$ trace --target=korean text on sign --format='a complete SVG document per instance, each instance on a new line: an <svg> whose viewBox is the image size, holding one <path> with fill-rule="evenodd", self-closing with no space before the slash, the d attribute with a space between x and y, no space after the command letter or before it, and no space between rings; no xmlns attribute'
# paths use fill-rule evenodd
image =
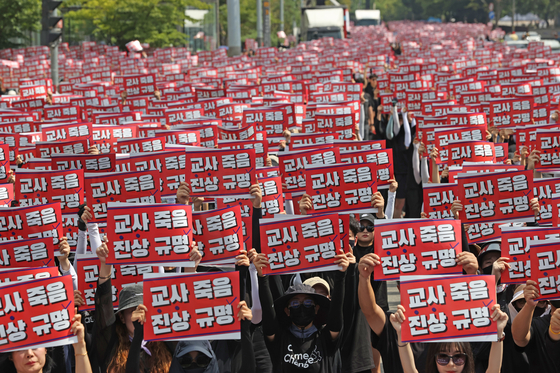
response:
<svg viewBox="0 0 560 373"><path fill-rule="evenodd" d="M492 322L490 309L496 302L496 295L495 276L473 276L434 277L430 279L407 281L401 281L400 286L401 303L405 308L406 319L402 329L402 342L412 342L467 338L475 339L485 335L487 341L497 341L497 328L496 323Z"/></svg>
<svg viewBox="0 0 560 373"><path fill-rule="evenodd" d="M270 265L263 271L268 274L307 272L320 268L324 270L333 270L339 268L334 263L334 257L338 254L341 247L339 220L338 213L278 220L274 219L261 219L260 227L261 247L262 253L267 255Z"/></svg>
<svg viewBox="0 0 560 373"><path fill-rule="evenodd" d="M188 339L199 340L216 339L222 336L228 339L240 339L240 323L236 316L239 293L239 272L235 272L204 274L145 275L143 286L144 303L148 309L146 313L146 322L144 326L144 337L145 341L168 340L183 340Z"/></svg>
<svg viewBox="0 0 560 373"><path fill-rule="evenodd" d="M462 268L456 263L456 258L462 247L461 230L461 221L453 220L405 219L392 219L388 220L375 220L374 252L379 255L382 265L374 267L374 280L393 280L398 279L403 275L434 275L461 274Z"/></svg>
<svg viewBox="0 0 560 373"><path fill-rule="evenodd" d="M48 344L52 346L59 345L64 345L77 342L77 338L71 333L71 321L74 315L73 289L71 276L67 275L14 283L0 287L0 352L5 352L30 348L43 347Z"/></svg>
<svg viewBox="0 0 560 373"><path fill-rule="evenodd" d="M159 204L150 205L142 204L109 203L107 223L108 239L113 248L109 253L106 264L125 264L172 263L177 266L181 266L181 262L188 264L188 256L193 238L191 205Z"/></svg>

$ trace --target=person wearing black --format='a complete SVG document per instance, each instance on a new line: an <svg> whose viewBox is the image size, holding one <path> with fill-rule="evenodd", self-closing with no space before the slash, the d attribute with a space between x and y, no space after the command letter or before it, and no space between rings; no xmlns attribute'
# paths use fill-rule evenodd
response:
<svg viewBox="0 0 560 373"><path fill-rule="evenodd" d="M513 321L511 329L514 341L516 345L524 350L528 358L530 369L528 373L536 372L541 373L545 372L550 373L560 372L560 335L560 300L551 300L551 310L549 315L538 317L533 317L538 302L534 300L539 297L539 291L538 284L534 281L528 280L524 289L524 295L526 302Z"/></svg>
<svg viewBox="0 0 560 373"><path fill-rule="evenodd" d="M342 267L337 273L331 301L326 297L317 293L311 286L299 284L290 287L285 294L273 301L268 276L263 276L262 269L269 265L266 255L253 252L251 256L259 276L259 294L262 310L262 323L265 340L273 365L273 372L319 372L332 373L340 371L340 363L337 359L341 333L343 326L343 307L346 271L350 262L341 249L341 253L335 256L335 263Z"/></svg>

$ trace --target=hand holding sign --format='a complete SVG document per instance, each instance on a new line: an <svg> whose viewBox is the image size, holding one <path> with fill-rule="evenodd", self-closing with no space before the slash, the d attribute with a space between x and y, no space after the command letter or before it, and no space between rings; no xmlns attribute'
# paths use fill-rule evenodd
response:
<svg viewBox="0 0 560 373"><path fill-rule="evenodd" d="M376 254L370 253L365 255L365 256L361 258L358 266L360 275L367 279L369 279L374 270L375 267L381 264L380 257Z"/></svg>
<svg viewBox="0 0 560 373"><path fill-rule="evenodd" d="M405 309L402 305L398 305L397 310L396 312L390 315L390 320L393 327L397 333L398 337L398 342L402 344L401 338L401 334L402 324L406 319L405 314L404 316L405 310Z"/></svg>
<svg viewBox="0 0 560 373"><path fill-rule="evenodd" d="M377 211L376 215L378 219L384 219L385 217L384 210L383 212L384 206L384 199L380 192L376 192L372 195L371 200L371 202L372 208L377 209Z"/></svg>
<svg viewBox="0 0 560 373"><path fill-rule="evenodd" d="M249 192L252 197L253 208L262 208L262 191L259 184L258 179L255 175L255 183L250 186Z"/></svg>
<svg viewBox="0 0 560 373"><path fill-rule="evenodd" d="M300 212L302 215L306 215L308 210L310 210L314 207L313 206L310 195L306 194L303 194L302 198L299 203L299 206Z"/></svg>
<svg viewBox="0 0 560 373"><path fill-rule="evenodd" d="M132 313L131 320L133 323L137 321L138 322L143 326L146 320L146 316L147 308L145 305L141 304L137 306L137 307Z"/></svg>
<svg viewBox="0 0 560 373"><path fill-rule="evenodd" d="M540 296L536 281L531 280L527 280L526 286L524 289L524 297L526 301L526 304L533 308L534 309L538 303L535 299L539 298Z"/></svg>
<svg viewBox="0 0 560 373"><path fill-rule="evenodd" d="M253 262L257 270L258 276L262 277L266 276L263 274L263 269L270 266L270 264L267 258L266 254L264 254L260 253L255 256Z"/></svg>
<svg viewBox="0 0 560 373"><path fill-rule="evenodd" d="M242 301L238 303L237 307L239 311L238 312L237 316L239 321L241 321L246 320L251 321L253 317L251 309L248 307L245 301Z"/></svg>

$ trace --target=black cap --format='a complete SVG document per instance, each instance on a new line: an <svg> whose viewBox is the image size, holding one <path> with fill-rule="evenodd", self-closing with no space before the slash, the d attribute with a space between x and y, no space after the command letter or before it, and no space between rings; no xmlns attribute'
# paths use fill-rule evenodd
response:
<svg viewBox="0 0 560 373"><path fill-rule="evenodd" d="M375 218L373 214L361 214L359 220L362 221L368 221L372 223L373 224L375 224Z"/></svg>

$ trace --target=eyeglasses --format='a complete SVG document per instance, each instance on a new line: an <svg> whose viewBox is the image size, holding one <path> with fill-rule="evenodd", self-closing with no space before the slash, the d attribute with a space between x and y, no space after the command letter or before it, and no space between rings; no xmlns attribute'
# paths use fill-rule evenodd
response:
<svg viewBox="0 0 560 373"><path fill-rule="evenodd" d="M442 354L444 353L440 353L435 355L436 357L436 361L438 365L445 366L449 364L450 360L452 360L455 366L461 366L465 364L467 359L467 355L464 353L460 353L452 355Z"/></svg>
<svg viewBox="0 0 560 373"><path fill-rule="evenodd" d="M292 300L289 304L289 308L295 309L299 308L302 303L305 308L311 308L315 306L315 302L311 299L305 299L303 302L303 303L298 300Z"/></svg>
<svg viewBox="0 0 560 373"><path fill-rule="evenodd" d="M199 354L193 360L193 357L189 354L184 355L180 360L180 364L183 369L193 369L198 367L207 368L211 361L211 358L204 354L199 352Z"/></svg>
<svg viewBox="0 0 560 373"><path fill-rule="evenodd" d="M359 225L359 232L362 232L365 228L369 233L370 231L370 233L374 231L374 226L372 225L365 226L361 225Z"/></svg>

